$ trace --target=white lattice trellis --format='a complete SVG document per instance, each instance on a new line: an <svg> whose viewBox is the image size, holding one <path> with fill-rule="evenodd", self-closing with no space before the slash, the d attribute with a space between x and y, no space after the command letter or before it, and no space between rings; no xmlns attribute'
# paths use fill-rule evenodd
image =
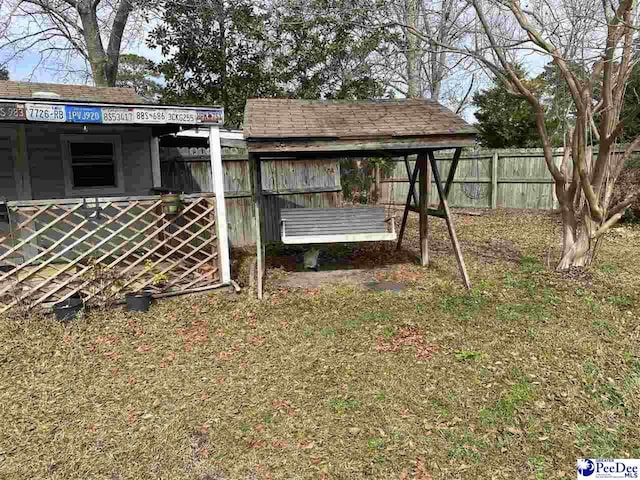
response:
<svg viewBox="0 0 640 480"><path fill-rule="evenodd" d="M159 292L184 293L219 283L218 249L215 216L215 199L213 195L201 194L186 196L178 214L168 214L161 197L138 197L9 202L9 233L0 238L0 313L20 303L32 306L44 306L64 299L80 291L87 302L103 293L107 288L111 296L152 286ZM97 271L110 273L97 287L94 276Z"/></svg>

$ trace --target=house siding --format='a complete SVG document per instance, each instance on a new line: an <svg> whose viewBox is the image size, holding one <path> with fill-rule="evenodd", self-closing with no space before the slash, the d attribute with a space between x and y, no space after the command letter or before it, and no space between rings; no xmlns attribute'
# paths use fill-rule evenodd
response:
<svg viewBox="0 0 640 480"><path fill-rule="evenodd" d="M26 124L26 139L33 200L46 199L67 198L64 176L62 135L76 134L91 135L117 135L121 138L124 187L124 195L148 195L153 185L151 166L150 141L152 136L150 127L126 126L89 126L89 133L83 134L81 125L33 124ZM4 149L4 137L2 132L8 130L5 125L0 131L0 196L13 201L17 198L12 159L8 159ZM95 190L95 196L110 196L115 194Z"/></svg>
<svg viewBox="0 0 640 480"><path fill-rule="evenodd" d="M16 181L14 175L14 169L15 161L14 154L13 135L11 131L4 129L0 129L0 198L15 199L17 195Z"/></svg>

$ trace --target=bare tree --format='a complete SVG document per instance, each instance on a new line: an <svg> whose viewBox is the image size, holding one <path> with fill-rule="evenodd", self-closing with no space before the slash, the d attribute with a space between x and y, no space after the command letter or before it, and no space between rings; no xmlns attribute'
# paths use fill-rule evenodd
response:
<svg viewBox="0 0 640 480"><path fill-rule="evenodd" d="M553 178L562 218L562 254L556 269L562 270L589 265L593 259L598 243L606 232L619 220L639 192L627 192L622 201L611 206L616 181L625 163L640 145L640 136L622 148L616 143L625 126L620 117L627 85L635 60L633 48L638 26L638 9L635 0L530 0L525 7L519 0L468 0L476 15L484 41L480 47L471 45L463 47L443 43L422 31L415 31L416 35L451 51L471 57L507 85L514 94L524 97L533 108L547 166ZM513 58L522 58L525 53L545 57L557 67L570 93L574 111L562 162L556 164L549 133L545 123L546 112L540 98L530 89L514 65ZM576 70L588 73L581 76Z"/></svg>
<svg viewBox="0 0 640 480"><path fill-rule="evenodd" d="M143 28L139 21L143 19L143 13L152 6L145 0L107 0L10 0L0 4L0 52L5 63L19 58L25 53L34 51L39 52L41 64L53 59L64 62L66 72L77 67L77 59L83 60L89 67L95 86L115 86L119 59L126 35L136 36Z"/></svg>
<svg viewBox="0 0 640 480"><path fill-rule="evenodd" d="M403 96L429 98L438 101L443 101L459 111L465 106L480 77L477 67L466 57L440 45L462 45L470 41L473 33L473 16L466 0L388 0L381 10L380 21L398 30L391 50L395 54L381 57L385 62L386 69L392 74L386 76L392 79L389 85Z"/></svg>

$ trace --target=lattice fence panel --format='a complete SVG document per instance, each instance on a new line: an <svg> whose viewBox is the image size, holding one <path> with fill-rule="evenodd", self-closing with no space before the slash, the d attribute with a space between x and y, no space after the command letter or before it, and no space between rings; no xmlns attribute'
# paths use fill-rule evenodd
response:
<svg viewBox="0 0 640 480"><path fill-rule="evenodd" d="M8 203L9 217L8 233L0 233L0 313L18 305L31 307L48 306L78 293L90 304L120 299L125 292L148 288L157 293L184 293L219 283L218 252L215 217L215 198L209 194L185 197L178 214L169 214L161 197L139 197L41 201Z"/></svg>

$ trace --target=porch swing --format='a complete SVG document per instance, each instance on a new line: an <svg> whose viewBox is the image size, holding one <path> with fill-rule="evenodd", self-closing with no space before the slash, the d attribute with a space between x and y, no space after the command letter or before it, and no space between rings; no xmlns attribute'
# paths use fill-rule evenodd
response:
<svg viewBox="0 0 640 480"><path fill-rule="evenodd" d="M429 265L428 217L438 217L445 221L462 280L467 288L471 286L447 200L462 150L475 144L476 131L460 117L436 102L410 99L406 100L328 101L268 98L247 100L243 133L248 147L256 242L256 291L258 298L262 298L266 268L266 241L274 236L265 219L265 210L282 202L265 201L261 164L262 160L299 160L323 158L358 158L382 155L393 157L417 155L413 171L405 158L409 188L397 234L392 216L385 216L385 207L307 208L278 208L280 239L284 244L301 244L376 241L396 241L396 249L400 249L410 211L419 215L420 264ZM441 179L434 151L455 150L445 179ZM437 208L429 208L428 197L432 173L440 204ZM302 193L286 187L287 193Z"/></svg>
<svg viewBox="0 0 640 480"><path fill-rule="evenodd" d="M363 242L384 241L396 241L395 216L393 209L389 207L390 212L385 212L385 207L369 206L356 207L322 208L289 208L281 209L281 241L285 244L317 244ZM391 183L391 198L393 198L393 183Z"/></svg>

